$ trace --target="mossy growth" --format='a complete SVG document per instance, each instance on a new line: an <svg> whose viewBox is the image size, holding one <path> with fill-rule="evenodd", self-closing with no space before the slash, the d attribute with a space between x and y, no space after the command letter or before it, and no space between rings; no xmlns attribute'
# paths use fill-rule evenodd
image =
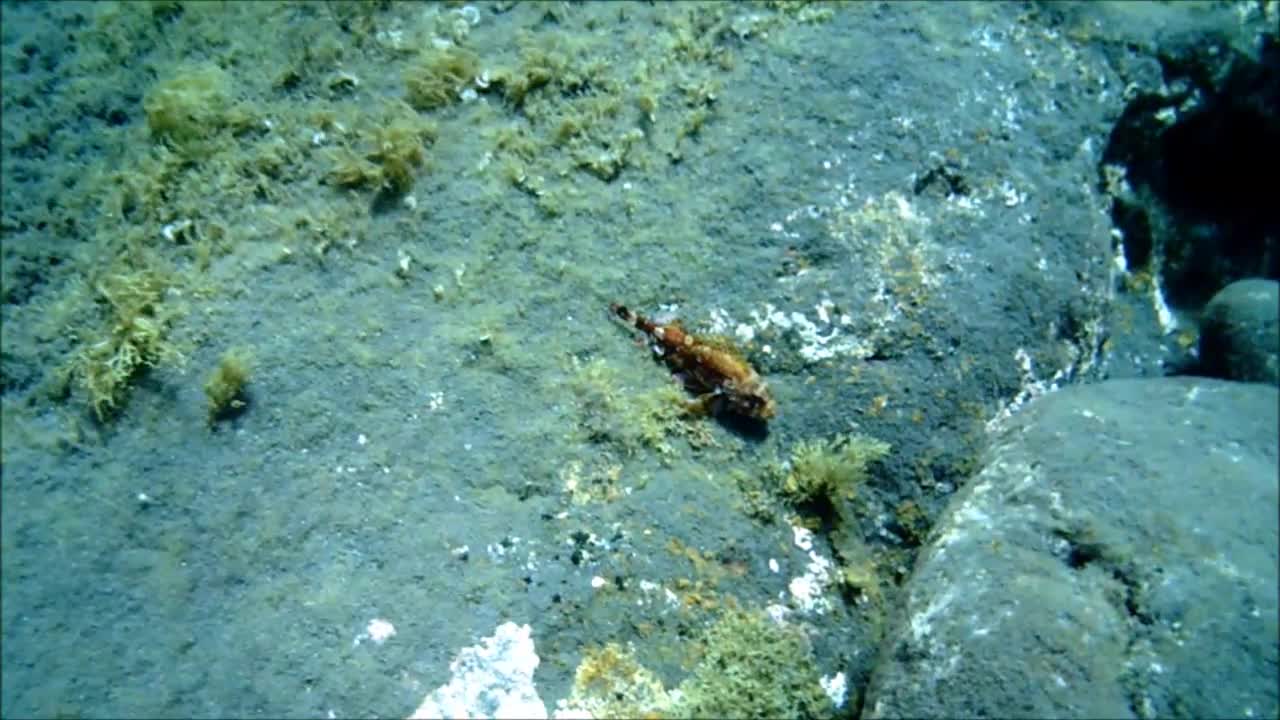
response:
<svg viewBox="0 0 1280 720"><path fill-rule="evenodd" d="M685 394L674 384L664 384L651 391L640 393L624 392L619 371L600 359L577 367L568 384L578 402L579 424L589 441L612 444L629 456L645 448L656 451L664 462L675 452L669 441L674 436L682 436L694 447L704 447L715 443L705 424L684 422L688 412Z"/></svg>
<svg viewBox="0 0 1280 720"><path fill-rule="evenodd" d="M406 193L411 189L415 170L424 165L424 145L435 138L434 128L422 124L403 122L375 129L370 138L373 148L367 157L381 168L382 189L398 195Z"/></svg>
<svg viewBox="0 0 1280 720"><path fill-rule="evenodd" d="M808 638L798 626L777 624L761 613L733 609L726 611L701 639L702 656L691 674L675 690L667 690L655 674L638 663L632 650L613 644L588 650L577 668L574 685L563 709L585 713L597 718L720 717L743 718L812 718L832 716L837 711L819 683L819 673Z"/></svg>
<svg viewBox="0 0 1280 720"><path fill-rule="evenodd" d="M148 127L153 136L177 149L189 152L201 150L222 128L247 125L251 120L245 111L232 103L231 83L228 74L212 64L180 72L152 89L143 101Z"/></svg>
<svg viewBox="0 0 1280 720"><path fill-rule="evenodd" d="M339 187L348 188L379 187L383 186L383 175L380 167L372 161L348 148L340 148L331 155L331 166L327 178L330 183Z"/></svg>
<svg viewBox="0 0 1280 720"><path fill-rule="evenodd" d="M800 441L793 450L790 461L790 469L783 483L782 489L785 496L795 503L834 507L855 496L857 488L866 478L869 465L888 454L890 447L887 443L865 435L841 435L828 440Z"/></svg>
<svg viewBox="0 0 1280 720"><path fill-rule="evenodd" d="M335 185L351 188L369 187L394 195L403 195L412 188L415 174L425 163L425 147L436 139L436 126L415 117L392 113L361 136L364 152L358 153L344 147L334 156L328 179Z"/></svg>
<svg viewBox="0 0 1280 720"><path fill-rule="evenodd" d="M479 65L477 55L467 50L453 45L443 48L432 48L424 51L413 65L406 70L403 77L406 88L406 99L413 108L420 111L432 111L449 105L460 100L462 92L474 83Z"/></svg>
<svg viewBox="0 0 1280 720"><path fill-rule="evenodd" d="M219 420L232 418L245 410L248 402L246 391L251 372L249 362L243 351L234 349L226 351L204 384L204 389L208 402L208 421L211 426Z"/></svg>
<svg viewBox="0 0 1280 720"><path fill-rule="evenodd" d="M636 660L633 651L614 643L610 643L602 647L589 648L585 653L576 671L571 693L565 704L567 710L578 711L595 718L641 718L669 716L672 699L659 678Z"/></svg>
<svg viewBox="0 0 1280 720"><path fill-rule="evenodd" d="M626 482L623 477L624 467L608 453L599 453L588 457L585 461L576 459L568 461L558 471L558 477L564 494L572 504L579 506L595 503L616 502L626 496Z"/></svg>
<svg viewBox="0 0 1280 720"><path fill-rule="evenodd" d="M834 579L837 588L848 604L870 610L872 619L881 620L884 607L884 589L890 578L884 577L887 567L878 554L859 539L846 534L837 545L836 552L838 561Z"/></svg>
<svg viewBox="0 0 1280 720"><path fill-rule="evenodd" d="M627 395L623 393L620 374L617 369L600 359L581 364L574 358L574 368L566 383L570 393L576 399L579 417L578 424L587 441L616 444L630 454L634 452L640 444L643 433L637 431L631 414Z"/></svg>
<svg viewBox="0 0 1280 720"><path fill-rule="evenodd" d="M913 500L904 500L895 507L894 514L896 532L909 547L918 547L923 544L931 525L929 518L922 508Z"/></svg>
<svg viewBox="0 0 1280 720"><path fill-rule="evenodd" d="M693 674L680 685L679 697L669 713L671 717L804 718L829 717L834 714L835 708L820 686L818 669L807 636L797 626L776 624L762 613L733 610L726 612L705 636L705 651Z"/></svg>
<svg viewBox="0 0 1280 720"><path fill-rule="evenodd" d="M124 269L123 264L120 269L103 277L93 285L99 299L107 308L106 330L99 338L85 343L73 358L68 369L87 393L89 402L99 421L104 421L118 408L126 395L129 384L142 369L166 362L178 364L183 360L182 354L166 340L168 328L178 312L163 302L173 282L167 273L154 269Z"/></svg>
<svg viewBox="0 0 1280 720"><path fill-rule="evenodd" d="M739 468L730 472L730 477L739 490L740 496L736 506L748 517L763 525L773 525L778 519L775 496L772 489L777 487L783 475L779 472L779 481L770 484L767 473L751 473Z"/></svg>
<svg viewBox="0 0 1280 720"><path fill-rule="evenodd" d="M571 66L568 54L558 47L559 36L536 44L528 35L519 39L522 46L520 65L517 69L499 69L492 80L501 88L505 98L514 108L521 108L531 92L548 85L566 79Z"/></svg>

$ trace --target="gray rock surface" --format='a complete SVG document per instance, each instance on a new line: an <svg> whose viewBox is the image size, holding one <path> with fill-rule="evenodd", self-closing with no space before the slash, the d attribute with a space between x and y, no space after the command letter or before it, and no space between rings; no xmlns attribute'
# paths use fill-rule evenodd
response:
<svg viewBox="0 0 1280 720"><path fill-rule="evenodd" d="M1252 278L1233 282L1217 293L1205 308L1201 322L1200 357L1205 371L1212 376L1252 382L1266 382L1280 386L1280 283L1270 279Z"/></svg>
<svg viewBox="0 0 1280 720"><path fill-rule="evenodd" d="M1277 694L1277 392L1269 387L1183 377L1107 382L1064 390L1037 400L1004 427L985 468L956 497L940 521L910 580L905 614L889 636L864 706L869 717L1153 717L1158 716L1275 717L1280 710Z"/></svg>

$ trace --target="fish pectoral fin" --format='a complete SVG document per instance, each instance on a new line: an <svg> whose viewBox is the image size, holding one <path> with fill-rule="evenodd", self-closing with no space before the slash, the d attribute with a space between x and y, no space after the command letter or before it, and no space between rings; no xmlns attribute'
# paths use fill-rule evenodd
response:
<svg viewBox="0 0 1280 720"><path fill-rule="evenodd" d="M719 393L715 392L707 392L683 403L686 413L696 417L702 417L715 414L721 397Z"/></svg>

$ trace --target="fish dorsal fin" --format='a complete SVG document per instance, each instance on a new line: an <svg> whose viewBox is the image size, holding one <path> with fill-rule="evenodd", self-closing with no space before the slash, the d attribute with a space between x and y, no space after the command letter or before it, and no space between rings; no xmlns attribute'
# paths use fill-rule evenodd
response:
<svg viewBox="0 0 1280 720"><path fill-rule="evenodd" d="M735 340L727 336L718 335L701 335L697 338L700 343L718 351L722 352L745 364L746 359Z"/></svg>

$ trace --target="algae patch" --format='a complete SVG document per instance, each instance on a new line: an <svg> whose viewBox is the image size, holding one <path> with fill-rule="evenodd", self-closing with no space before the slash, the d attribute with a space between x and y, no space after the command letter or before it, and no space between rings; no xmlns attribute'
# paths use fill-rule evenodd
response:
<svg viewBox="0 0 1280 720"><path fill-rule="evenodd" d="M90 405L101 422L118 409L125 398L129 384L142 369L164 363L181 364L183 357L176 347L166 340L168 330L178 312L163 301L173 282L166 273L151 268L123 269L98 280L94 287L98 300L106 309L107 317L99 337L82 345L65 370L86 391Z"/></svg>
<svg viewBox="0 0 1280 720"><path fill-rule="evenodd" d="M250 366L244 352L232 349L224 354L204 385L204 389L208 402L208 421L211 426L219 420L229 418L242 412L247 405L246 389L250 378Z"/></svg>
<svg viewBox="0 0 1280 720"><path fill-rule="evenodd" d="M693 447L703 447L712 444L712 439L705 427L683 421L685 414L683 395L674 385L665 385L646 393L634 393L626 390L619 371L601 359L582 364L574 358L574 371L566 383L577 403L579 429L586 441L614 446L630 457L645 448L653 450L665 461L675 452L668 439L674 436L683 436Z"/></svg>
<svg viewBox="0 0 1280 720"><path fill-rule="evenodd" d="M659 678L636 660L633 649L610 643L602 647L588 648L577 669L570 697L561 703L563 709L584 712L595 718L615 718L648 717L668 715L673 703L672 697Z"/></svg>
<svg viewBox="0 0 1280 720"><path fill-rule="evenodd" d="M832 716L834 708L819 682L819 673L808 639L799 627L775 623L759 612L729 611L708 632L705 639L705 653L691 676L680 685L681 696L670 713L672 717L809 718Z"/></svg>
<svg viewBox="0 0 1280 720"><path fill-rule="evenodd" d="M783 484L783 492L792 501L803 504L814 503L836 506L839 501L853 499L857 488L866 478L869 465L888 454L890 447L887 443L864 435L843 435L827 440L800 441L793 450L790 462L791 468Z"/></svg>
<svg viewBox="0 0 1280 720"><path fill-rule="evenodd" d="M453 46L448 46L443 48L433 48L423 53L414 65L404 71L404 78L407 102L417 111L431 111L461 100L463 91L471 86L479 70L479 60L474 52Z"/></svg>
<svg viewBox="0 0 1280 720"><path fill-rule="evenodd" d="M348 144L343 144L329 155L331 165L327 178L331 184L346 188L371 188L397 196L406 195L413 185L415 173L425 165L425 148L437 138L435 125L414 115L400 106L384 112L381 117L359 132L361 151L357 152Z"/></svg>
<svg viewBox="0 0 1280 720"><path fill-rule="evenodd" d="M820 683L820 674L807 636L798 626L773 622L761 612L727 611L700 639L701 656L691 675L677 687L668 691L654 674L636 661L633 651L614 644L588 650L578 668L570 697L560 705L559 711L587 712L598 718L667 717L802 718L830 717L836 710Z"/></svg>
<svg viewBox="0 0 1280 720"><path fill-rule="evenodd" d="M181 71L152 89L145 98L143 104L149 130L154 137L180 149L195 150L224 128L232 126L243 126L251 122L249 115L233 103L231 79L225 72L213 64Z"/></svg>

